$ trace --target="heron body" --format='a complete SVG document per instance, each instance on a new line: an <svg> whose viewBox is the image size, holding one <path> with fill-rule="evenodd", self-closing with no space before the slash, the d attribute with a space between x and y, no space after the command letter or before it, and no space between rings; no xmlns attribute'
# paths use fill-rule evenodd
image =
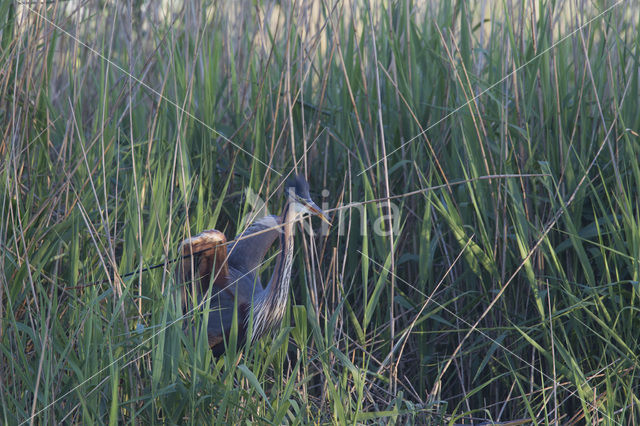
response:
<svg viewBox="0 0 640 426"><path fill-rule="evenodd" d="M310 198L308 184L303 177L297 176L285 186L286 200L281 216L267 216L254 221L247 229L228 244L223 233L216 230L208 230L182 242L179 251L183 257L181 264L181 279L186 283L193 281L200 299L210 296L210 310L207 329L209 343L214 355L218 356L225 352L225 339L230 333L236 302L238 319L238 344L244 342L248 329L252 330L252 344L279 325L285 312L293 263L295 222L306 213L316 214L326 221L323 213ZM274 271L266 287L262 286L259 274L262 261L267 251L279 237L281 250L277 256Z"/></svg>

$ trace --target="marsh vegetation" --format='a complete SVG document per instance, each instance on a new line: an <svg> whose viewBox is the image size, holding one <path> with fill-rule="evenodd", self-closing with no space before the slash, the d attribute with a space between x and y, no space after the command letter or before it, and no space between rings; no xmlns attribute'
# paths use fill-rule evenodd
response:
<svg viewBox="0 0 640 426"><path fill-rule="evenodd" d="M637 3L625 1L315 1L24 1L0 2L0 319L0 422L35 423L345 423L390 422L432 424L525 419L534 422L637 424L640 419L640 162L640 42ZM183 309L176 297L175 260L179 241L213 227L232 237L243 230L263 200L272 212L279 213L285 176L297 172L307 175L313 196L335 222L328 232L297 232L291 291L282 328L256 345L214 359L208 346L201 309ZM269 254L261 268L265 277L274 266ZM304 228L322 229L315 219Z"/></svg>

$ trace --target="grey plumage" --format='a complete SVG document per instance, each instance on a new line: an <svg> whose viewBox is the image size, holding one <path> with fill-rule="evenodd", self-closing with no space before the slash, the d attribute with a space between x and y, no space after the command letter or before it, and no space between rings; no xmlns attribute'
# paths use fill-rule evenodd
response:
<svg viewBox="0 0 640 426"><path fill-rule="evenodd" d="M248 331L252 329L252 343L279 325L285 312L293 262L295 222L306 213L316 214L326 221L323 213L310 198L307 181L299 175L285 185L286 203L280 216L266 216L255 221L242 233L236 236L235 240L227 244L223 234L214 230L209 230L183 242L180 247L181 254L186 257L182 263L183 279L195 278L201 299L207 294L208 283L212 280L208 333L210 345L215 356L222 354L225 349L224 339L229 334L233 318L233 310L237 301L239 321L239 342L244 340ZM279 237L281 251L277 257L273 274L266 287L262 286L259 274L260 266L266 253Z"/></svg>

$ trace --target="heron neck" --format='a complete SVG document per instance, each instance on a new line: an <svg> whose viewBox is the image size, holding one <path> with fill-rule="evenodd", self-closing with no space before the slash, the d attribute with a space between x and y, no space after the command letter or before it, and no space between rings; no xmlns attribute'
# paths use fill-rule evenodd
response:
<svg viewBox="0 0 640 426"><path fill-rule="evenodd" d="M293 256L294 240L295 212L291 204L287 203L284 208L282 216L283 227L280 236L280 242L281 250L276 259L276 265L270 280L267 286L264 290L262 296L256 305L256 309L254 313L254 329L253 331L254 339L260 337L269 330L279 324L284 314L288 295L291 273Z"/></svg>
<svg viewBox="0 0 640 426"><path fill-rule="evenodd" d="M280 241L281 251L277 257L275 269L267 289L272 296L272 300L284 308L288 294L292 265L294 242L294 224L295 215L293 208L289 208L289 204L287 204L283 213L282 221L283 225L283 231L280 235Z"/></svg>

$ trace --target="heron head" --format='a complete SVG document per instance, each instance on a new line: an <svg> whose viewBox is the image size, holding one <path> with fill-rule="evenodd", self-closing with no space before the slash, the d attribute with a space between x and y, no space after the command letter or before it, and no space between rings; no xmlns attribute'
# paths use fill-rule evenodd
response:
<svg viewBox="0 0 640 426"><path fill-rule="evenodd" d="M319 216L322 220L329 224L330 224L324 213L313 201L310 197L308 183L302 175L295 175L287 181L285 188L285 192L293 204L293 207L298 214L301 215L308 213Z"/></svg>

